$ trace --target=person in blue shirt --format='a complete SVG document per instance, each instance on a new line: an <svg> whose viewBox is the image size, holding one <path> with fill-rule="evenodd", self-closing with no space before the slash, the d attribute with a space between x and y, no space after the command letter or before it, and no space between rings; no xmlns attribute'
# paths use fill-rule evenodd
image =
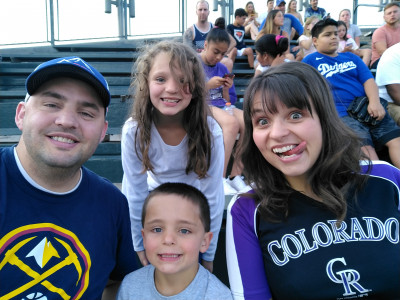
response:
<svg viewBox="0 0 400 300"><path fill-rule="evenodd" d="M324 19L328 16L325 9L318 7L318 0L310 0L310 6L306 8L304 15L304 21L306 21L309 17L313 16L317 16L320 20Z"/></svg>
<svg viewBox="0 0 400 300"><path fill-rule="evenodd" d="M313 42L317 51L305 57L303 62L315 67L329 82L333 95L337 111L342 120L357 133L362 140L362 148L365 154L372 160L379 160L375 150L387 145L391 161L396 167L400 168L400 129L386 111L382 104L386 100L380 101L378 88L372 75L365 63L357 56L350 52L337 53L339 43L337 22L333 19L327 18L316 23L311 31ZM371 119L370 122L366 119L357 119L348 114L348 110L353 101L358 101L367 96L367 110L366 115Z"/></svg>

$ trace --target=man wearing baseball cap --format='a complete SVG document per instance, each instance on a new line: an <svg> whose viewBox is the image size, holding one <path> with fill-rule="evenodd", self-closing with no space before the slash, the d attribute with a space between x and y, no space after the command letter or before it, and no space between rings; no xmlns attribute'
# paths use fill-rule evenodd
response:
<svg viewBox="0 0 400 300"><path fill-rule="evenodd" d="M19 103L16 110L15 121L22 133L19 143L15 146L0 149L0 299L101 299L103 291L109 280L122 280L124 276L137 268L131 237L128 203L125 197L113 184L82 166L92 155L106 134L108 124L104 117L110 101L110 94L107 82L99 72L79 57L63 57L40 64L26 80L27 98Z"/></svg>

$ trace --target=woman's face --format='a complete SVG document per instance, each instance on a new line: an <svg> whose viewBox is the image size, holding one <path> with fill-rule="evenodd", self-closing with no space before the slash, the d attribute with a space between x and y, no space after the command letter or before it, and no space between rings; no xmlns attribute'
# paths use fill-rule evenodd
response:
<svg viewBox="0 0 400 300"><path fill-rule="evenodd" d="M338 36L340 40L343 40L346 34L346 27L342 25L338 26Z"/></svg>
<svg viewBox="0 0 400 300"><path fill-rule="evenodd" d="M297 9L297 1L293 1L290 3L290 7L289 7L291 11L296 11Z"/></svg>
<svg viewBox="0 0 400 300"><path fill-rule="evenodd" d="M283 26L284 20L284 18L282 12L278 12L274 18L274 25L279 26Z"/></svg>
<svg viewBox="0 0 400 300"><path fill-rule="evenodd" d="M212 66L215 65L222 60L227 51L229 46L227 43L223 42L206 41L205 44L204 50L202 53L202 58L205 63Z"/></svg>
<svg viewBox="0 0 400 300"><path fill-rule="evenodd" d="M345 22L346 24L350 22L351 15L350 14L347 10L345 10L341 12L339 18L339 20Z"/></svg>
<svg viewBox="0 0 400 300"><path fill-rule="evenodd" d="M287 107L277 98L277 113L272 114L264 110L262 96L262 92L257 92L254 98L252 122L253 128L253 139L255 144L267 162L280 171L281 171L291 185L300 180L306 183L307 174L314 165L320 154L322 147L322 130L319 117L313 108L312 114L306 109L299 109L295 107Z"/></svg>
<svg viewBox="0 0 400 300"><path fill-rule="evenodd" d="M248 14L252 14L254 11L254 7L252 3L249 3L246 8L248 13Z"/></svg>
<svg viewBox="0 0 400 300"><path fill-rule="evenodd" d="M270 66L273 60L270 55L266 54L268 53L261 54L260 52L256 51L256 57L258 61L261 65L261 66L265 67L266 66Z"/></svg>

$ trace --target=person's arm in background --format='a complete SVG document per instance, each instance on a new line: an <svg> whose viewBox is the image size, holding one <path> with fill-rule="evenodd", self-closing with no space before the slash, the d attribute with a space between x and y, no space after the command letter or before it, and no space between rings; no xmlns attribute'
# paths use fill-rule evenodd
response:
<svg viewBox="0 0 400 300"><path fill-rule="evenodd" d="M382 56L382 55L387 48L387 44L386 39L385 32L379 28L373 33L372 39L372 43L374 46L378 54L378 55Z"/></svg>
<svg viewBox="0 0 400 300"><path fill-rule="evenodd" d="M183 38L183 42L188 45L192 47L193 47L193 43L192 43L194 39L194 32L193 26L190 26L184 33Z"/></svg>
<svg viewBox="0 0 400 300"><path fill-rule="evenodd" d="M386 85L386 88L388 93L392 99L395 104L400 106L400 83L396 83L398 84L392 84Z"/></svg>
<svg viewBox="0 0 400 300"><path fill-rule="evenodd" d="M381 104L379 100L379 95L378 88L373 78L367 80L364 84L364 89L369 101L368 108L368 112L370 115L378 120L382 120L386 114L385 110Z"/></svg>

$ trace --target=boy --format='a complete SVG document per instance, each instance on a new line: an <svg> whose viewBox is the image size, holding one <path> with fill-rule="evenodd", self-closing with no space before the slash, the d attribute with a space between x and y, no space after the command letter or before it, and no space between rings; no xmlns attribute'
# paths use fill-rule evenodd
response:
<svg viewBox="0 0 400 300"><path fill-rule="evenodd" d="M310 54L303 59L304 62L316 68L329 82L334 98L337 111L342 120L358 134L363 140L363 145L362 149L367 156L372 160L379 160L374 148L374 145L378 148L386 145L389 150L389 154L391 161L396 167L400 168L400 129L386 112L379 99L378 88L369 69L359 57L350 52L337 53L339 41L338 36L337 22L333 19L327 18L316 23L311 31L313 43L317 50L317 52ZM376 124L371 124L359 120L352 117L348 114L347 109L354 99L367 96L369 102L367 108L367 115L371 117Z"/></svg>
<svg viewBox="0 0 400 300"><path fill-rule="evenodd" d="M142 213L142 235L147 258L151 264L129 274L125 277L118 293L117 300L131 299L232 299L231 291L212 274L199 264L199 252L204 253L208 248L213 234L210 230L210 214L208 202L204 195L194 187L183 183L165 183L158 187L149 194L144 203Z"/></svg>
<svg viewBox="0 0 400 300"><path fill-rule="evenodd" d="M234 23L227 26L227 30L233 37L236 41L236 46L229 52L228 56L234 63L237 56L243 56L241 55L247 56L248 61L250 68L254 68L254 54L252 48L246 46L244 42L245 29L244 25L246 18L248 15L246 11L242 8L235 9L235 18Z"/></svg>

